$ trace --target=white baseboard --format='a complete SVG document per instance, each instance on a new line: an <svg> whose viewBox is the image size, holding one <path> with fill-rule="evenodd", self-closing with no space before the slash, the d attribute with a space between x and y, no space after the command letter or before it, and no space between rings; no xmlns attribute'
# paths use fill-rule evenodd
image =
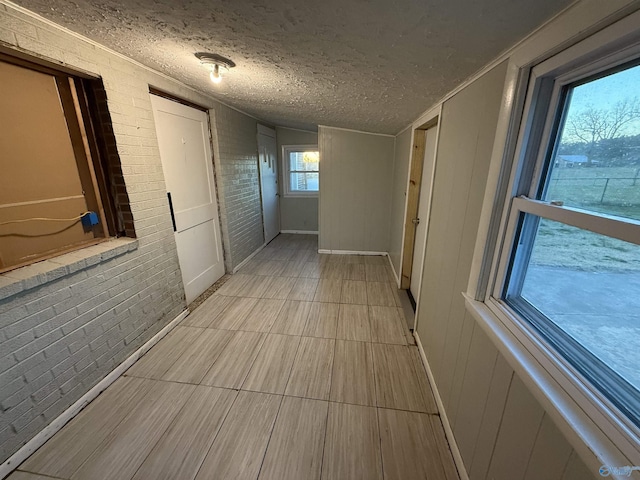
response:
<svg viewBox="0 0 640 480"><path fill-rule="evenodd" d="M310 234L318 235L319 233L319 231L313 231L295 230L281 230L280 233L295 234Z"/></svg>
<svg viewBox="0 0 640 480"><path fill-rule="evenodd" d="M396 271L392 262L389 254L387 254L388 260L389 260L389 264L395 279L396 279L397 288L400 289L401 285L400 279Z"/></svg>
<svg viewBox="0 0 640 480"><path fill-rule="evenodd" d="M238 271L244 266L263 249L264 249L267 244L265 243L254 251L253 253L246 258L238 265L232 270L232 274L234 274Z"/></svg>
<svg viewBox="0 0 640 480"><path fill-rule="evenodd" d="M5 478L73 418L85 407L116 380L142 356L165 336L183 319L188 315L189 311L185 309L174 319L137 350L113 370L97 384L48 425L8 459L0 465L0 479Z"/></svg>
<svg viewBox="0 0 640 480"><path fill-rule="evenodd" d="M324 254L347 255L356 255L377 256L388 256L387 252L363 251L339 250L318 249L318 253Z"/></svg>
<svg viewBox="0 0 640 480"><path fill-rule="evenodd" d="M414 331L414 335L421 359L426 371L436 402L437 406L445 432L460 479L461 480L470 480L466 469L452 430L441 398L433 374L431 370L424 351L417 331Z"/></svg>

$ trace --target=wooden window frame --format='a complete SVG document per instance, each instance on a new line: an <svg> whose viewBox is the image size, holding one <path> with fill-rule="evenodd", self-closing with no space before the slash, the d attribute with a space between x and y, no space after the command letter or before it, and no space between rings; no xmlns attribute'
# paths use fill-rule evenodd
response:
<svg viewBox="0 0 640 480"><path fill-rule="evenodd" d="M101 134L103 119L98 111L95 98L95 90L103 87L99 78L62 68L40 59L30 58L16 51L17 56L0 51L0 61L41 73L53 76L57 86L66 123L73 150L78 173L87 205L87 210L96 212L99 218L99 224L91 228L94 235L93 239L54 249L35 255L27 261L0 267L0 273L6 272L102 242L113 236L122 236L123 230L118 228L114 198L108 175L109 166L104 146L98 140Z"/></svg>

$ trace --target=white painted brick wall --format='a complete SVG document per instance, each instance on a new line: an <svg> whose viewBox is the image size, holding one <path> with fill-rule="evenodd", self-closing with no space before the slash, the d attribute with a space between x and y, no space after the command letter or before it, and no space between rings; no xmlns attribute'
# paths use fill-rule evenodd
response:
<svg viewBox="0 0 640 480"><path fill-rule="evenodd" d="M20 283L0 301L0 461L4 461L185 308L185 302L148 91L149 84L211 109L216 168L227 269L233 268L263 244L257 157L256 121L188 88L43 21L0 3L0 45L99 76L103 79L109 110L138 240L137 248L114 257L104 253L69 264L59 260L60 267L53 272L39 271L37 266L29 269ZM0 289L8 283L0 276Z"/></svg>

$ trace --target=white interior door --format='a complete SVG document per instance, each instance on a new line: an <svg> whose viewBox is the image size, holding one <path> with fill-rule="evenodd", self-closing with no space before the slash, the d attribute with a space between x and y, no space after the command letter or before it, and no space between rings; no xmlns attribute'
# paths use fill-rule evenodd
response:
<svg viewBox="0 0 640 480"><path fill-rule="evenodd" d="M259 160L262 200L265 243L268 243L280 233L280 222L277 161L276 131L270 128L258 124L258 140Z"/></svg>
<svg viewBox="0 0 640 480"><path fill-rule="evenodd" d="M209 140L209 127L207 113L158 96L151 95L151 99L167 192L171 203L177 249L187 303L191 302L225 273L221 241L211 148Z"/></svg>
<svg viewBox="0 0 640 480"><path fill-rule="evenodd" d="M424 254L426 247L426 238L428 221L429 207L431 196L431 183L436 150L436 137L437 127L432 127L426 131L426 136L425 153L422 174L417 219L418 217L418 223L416 227L414 249L411 274L410 292L417 301L420 290Z"/></svg>

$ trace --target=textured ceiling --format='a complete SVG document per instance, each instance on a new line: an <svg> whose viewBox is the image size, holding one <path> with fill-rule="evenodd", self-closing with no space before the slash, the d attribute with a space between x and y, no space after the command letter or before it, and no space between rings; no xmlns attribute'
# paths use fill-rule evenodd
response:
<svg viewBox="0 0 640 480"><path fill-rule="evenodd" d="M313 0L206 0L178 2L167 0L13 0L18 4L237 108L276 125L313 129L319 124L390 134L398 133L446 93L572 1L568 0ZM211 84L206 71L193 54L200 51L217 53L231 59L237 64L219 85Z"/></svg>

